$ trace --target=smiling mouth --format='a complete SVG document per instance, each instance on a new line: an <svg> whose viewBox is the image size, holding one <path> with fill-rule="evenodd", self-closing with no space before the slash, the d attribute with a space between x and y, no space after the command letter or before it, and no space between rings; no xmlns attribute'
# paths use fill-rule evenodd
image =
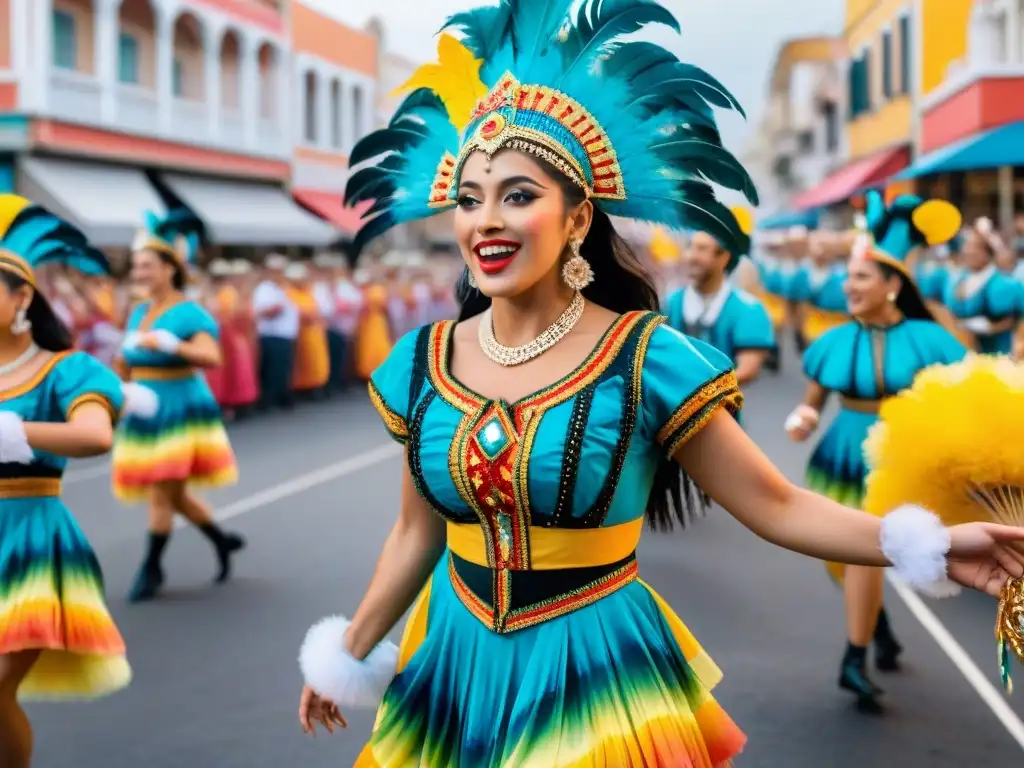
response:
<svg viewBox="0 0 1024 768"><path fill-rule="evenodd" d="M489 275L497 274L507 267L514 259L522 246L518 243L507 241L486 241L477 245L474 249L481 271Z"/></svg>

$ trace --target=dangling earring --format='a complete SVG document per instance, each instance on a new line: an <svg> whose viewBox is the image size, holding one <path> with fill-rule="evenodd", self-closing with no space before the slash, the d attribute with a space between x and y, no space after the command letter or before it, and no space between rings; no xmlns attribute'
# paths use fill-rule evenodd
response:
<svg viewBox="0 0 1024 768"><path fill-rule="evenodd" d="M470 287L474 289L478 289L478 285L471 271L470 272L467 267L467 281Z"/></svg>
<svg viewBox="0 0 1024 768"><path fill-rule="evenodd" d="M27 317L27 310L23 307L19 307L15 314L15 318L10 328L11 333L17 335L21 335L31 330L32 326L31 322Z"/></svg>
<svg viewBox="0 0 1024 768"><path fill-rule="evenodd" d="M889 293L886 298L889 303L895 303L897 299L897 294L895 293Z"/></svg>
<svg viewBox="0 0 1024 768"><path fill-rule="evenodd" d="M572 239L569 243L569 248L572 255L564 264L562 270L562 278L565 284L577 291L581 291L593 282L595 275L590 265L580 252L582 241L578 239Z"/></svg>

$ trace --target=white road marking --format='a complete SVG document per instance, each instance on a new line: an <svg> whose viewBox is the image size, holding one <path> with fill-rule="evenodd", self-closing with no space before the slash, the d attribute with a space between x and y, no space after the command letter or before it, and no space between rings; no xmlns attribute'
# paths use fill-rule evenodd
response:
<svg viewBox="0 0 1024 768"><path fill-rule="evenodd" d="M363 452L356 456L347 458L294 478L228 504L215 510L213 515L217 521L227 520L262 508L273 503L313 488L402 455L404 449L399 444L391 442ZM174 526L179 528L188 524L183 518L178 517Z"/></svg>
<svg viewBox="0 0 1024 768"><path fill-rule="evenodd" d="M1004 694L979 668L960 644L919 596L894 574L890 570L887 574L889 582L910 611L934 640L1020 747L1024 750L1024 723L1008 704ZM996 648L993 636L992 660L996 664Z"/></svg>

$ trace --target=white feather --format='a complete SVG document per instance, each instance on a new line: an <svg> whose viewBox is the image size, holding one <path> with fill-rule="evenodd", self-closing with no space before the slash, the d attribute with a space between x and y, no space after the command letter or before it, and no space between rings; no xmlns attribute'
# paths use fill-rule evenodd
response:
<svg viewBox="0 0 1024 768"><path fill-rule="evenodd" d="M12 463L27 464L32 462L34 458L34 453L28 442L22 419L18 414L11 411L0 411L0 463Z"/></svg>
<svg viewBox="0 0 1024 768"><path fill-rule="evenodd" d="M159 398L156 392L148 387L132 382L124 382L121 387L124 400L124 412L145 419L151 418L156 415L159 407Z"/></svg>
<svg viewBox="0 0 1024 768"><path fill-rule="evenodd" d="M851 248L851 255L855 258L864 258L868 253L872 246L872 237L866 233L861 233L856 238Z"/></svg>
<svg viewBox="0 0 1024 768"><path fill-rule="evenodd" d="M911 587L931 597L948 597L959 593L959 586L947 578L947 555L951 546L951 538L948 530L934 513L916 505L904 505L883 517L881 524L880 544L882 553L892 564L897 575Z"/></svg>
<svg viewBox="0 0 1024 768"><path fill-rule="evenodd" d="M363 660L356 659L345 650L344 637L351 621L341 615L323 618L308 631L299 653L299 664L306 684L320 695L329 699L342 708L376 708L396 673L399 648L388 640L383 641Z"/></svg>

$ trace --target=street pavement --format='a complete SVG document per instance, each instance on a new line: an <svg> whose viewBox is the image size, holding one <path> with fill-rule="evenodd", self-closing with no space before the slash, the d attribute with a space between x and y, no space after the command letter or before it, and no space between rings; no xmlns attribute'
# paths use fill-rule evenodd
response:
<svg viewBox="0 0 1024 768"><path fill-rule="evenodd" d="M112 500L104 461L76 462L69 471L65 495L95 547L105 570L111 610L127 641L136 679L127 691L90 704L31 705L39 768L332 768L351 765L371 728L373 713L350 712L348 731L312 739L301 734L296 717L301 681L295 657L306 628L321 616L355 610L399 505L399 453L360 390L337 399L247 421L230 428L242 475L238 486L208 496L227 526L247 536L249 547L237 560L236 577L227 585L213 586L214 562L209 546L195 531L182 527L173 537L166 560L168 586L165 598L147 605L128 605L123 597L143 550L145 510L122 507ZM1022 764L1024 757L1023 694L1008 699L999 692L993 636L994 600L972 593L947 601L911 601L929 629L891 588L887 599L894 628L906 647L904 672L876 677L888 692L886 717L860 716L836 683L845 640L842 599L817 562L766 544L717 509L694 526L674 535L646 535L640 552L641 573L673 606L726 673L715 694L750 737L738 768L956 768ZM746 426L759 445L790 477L799 480L810 446L791 445L782 432L783 419L804 391L796 362L790 356L781 375L768 375L749 390Z"/></svg>

